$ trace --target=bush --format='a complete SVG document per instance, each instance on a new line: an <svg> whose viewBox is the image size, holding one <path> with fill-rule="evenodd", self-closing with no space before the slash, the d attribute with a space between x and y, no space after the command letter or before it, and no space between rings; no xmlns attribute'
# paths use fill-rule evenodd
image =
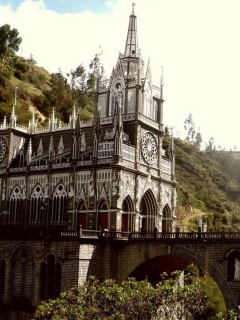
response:
<svg viewBox="0 0 240 320"><path fill-rule="evenodd" d="M20 71L19 70L15 70L14 72L14 76L20 80L24 80L25 78L24 74Z"/></svg>
<svg viewBox="0 0 240 320"><path fill-rule="evenodd" d="M29 67L26 63L21 61L17 61L15 64L15 66L14 66L16 70L23 72L21 73L26 73L28 71Z"/></svg>

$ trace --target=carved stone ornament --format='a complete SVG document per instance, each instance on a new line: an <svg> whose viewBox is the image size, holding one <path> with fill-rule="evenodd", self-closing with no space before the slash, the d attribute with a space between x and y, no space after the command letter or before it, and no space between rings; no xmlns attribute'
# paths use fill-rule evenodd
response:
<svg viewBox="0 0 240 320"><path fill-rule="evenodd" d="M3 162L6 156L7 150L7 144L5 138L1 137L0 138L0 165Z"/></svg>

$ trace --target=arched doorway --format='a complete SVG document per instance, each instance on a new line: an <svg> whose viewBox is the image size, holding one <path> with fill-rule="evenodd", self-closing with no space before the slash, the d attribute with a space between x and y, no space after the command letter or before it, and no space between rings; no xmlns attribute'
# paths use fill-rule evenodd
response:
<svg viewBox="0 0 240 320"><path fill-rule="evenodd" d="M162 227L162 232L171 232L172 226L172 222L171 211L168 205L165 205L164 209L163 210Z"/></svg>
<svg viewBox="0 0 240 320"><path fill-rule="evenodd" d="M107 200L103 199L104 200L100 201L98 208L98 229L101 229L103 231L104 229L108 229L108 217L109 205Z"/></svg>
<svg viewBox="0 0 240 320"><path fill-rule="evenodd" d="M81 200L78 204L77 209L77 227L78 229L81 224L82 228L83 229L87 229L87 202L85 200Z"/></svg>
<svg viewBox="0 0 240 320"><path fill-rule="evenodd" d="M140 207L141 224L140 227L142 232L154 232L154 229L156 225L157 209L157 205L156 200L153 193L150 189L148 189L143 196L141 200Z"/></svg>
<svg viewBox="0 0 240 320"><path fill-rule="evenodd" d="M130 232L135 230L135 216L133 203L131 197L128 195L124 200L122 204L122 208L121 223L121 231L124 232Z"/></svg>

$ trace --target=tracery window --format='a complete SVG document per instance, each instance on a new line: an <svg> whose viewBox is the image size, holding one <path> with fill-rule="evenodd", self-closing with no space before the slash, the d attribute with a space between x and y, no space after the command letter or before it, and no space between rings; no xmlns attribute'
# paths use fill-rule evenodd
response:
<svg viewBox="0 0 240 320"><path fill-rule="evenodd" d="M30 204L29 223L40 223L43 221L43 217L42 216L43 212L42 207L44 194L42 189L40 185L36 185L33 190L31 195Z"/></svg>
<svg viewBox="0 0 240 320"><path fill-rule="evenodd" d="M9 211L9 218L8 222L11 223L19 223L21 222L21 218L22 200L22 195L21 190L19 186L16 186L12 191L11 196L10 194Z"/></svg>
<svg viewBox="0 0 240 320"><path fill-rule="evenodd" d="M66 219L67 198L67 193L63 184L62 183L58 185L57 186L54 191L52 201L51 224L52 223L64 223Z"/></svg>

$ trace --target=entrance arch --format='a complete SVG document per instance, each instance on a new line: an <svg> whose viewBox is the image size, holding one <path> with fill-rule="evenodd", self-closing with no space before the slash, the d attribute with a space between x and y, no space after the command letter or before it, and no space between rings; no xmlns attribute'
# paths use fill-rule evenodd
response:
<svg viewBox="0 0 240 320"><path fill-rule="evenodd" d="M141 227L142 232L154 232L155 226L156 226L157 208L157 203L153 193L150 189L148 189L143 196L141 200L140 207L140 214L142 222L140 227Z"/></svg>
<svg viewBox="0 0 240 320"><path fill-rule="evenodd" d="M144 249L140 241L137 245L136 241L135 243L131 243L118 253L118 259L119 263L118 267L117 282L121 282L125 280L139 268L142 270L142 276L150 276L151 266L158 268L157 272L162 274L162 270L166 269L164 265L166 264L168 271L177 270L184 270L188 264L193 263L201 270L206 271L215 282L222 293L227 309L236 309L238 302L238 297L235 293L236 288L234 283L232 286L232 281L228 282L227 266L223 269L223 260L219 260L215 255L215 250L208 251L201 243L196 247L196 243L191 243L187 245L178 244L172 245L164 243L157 245L153 242L145 243ZM182 268L178 265L182 263ZM208 255L211 251L212 256ZM215 258L216 260L211 260Z"/></svg>
<svg viewBox="0 0 240 320"><path fill-rule="evenodd" d="M124 232L130 232L135 230L135 217L133 201L129 195L123 200L122 206L121 225L121 231Z"/></svg>
<svg viewBox="0 0 240 320"><path fill-rule="evenodd" d="M163 210L162 227L162 232L171 232L172 226L172 219L171 212L170 208L168 204L166 204Z"/></svg>
<svg viewBox="0 0 240 320"><path fill-rule="evenodd" d="M109 204L107 200L106 199L102 199L99 203L98 208L98 219L97 224L99 230L100 228L102 232L105 229L109 229L108 226L108 220Z"/></svg>

